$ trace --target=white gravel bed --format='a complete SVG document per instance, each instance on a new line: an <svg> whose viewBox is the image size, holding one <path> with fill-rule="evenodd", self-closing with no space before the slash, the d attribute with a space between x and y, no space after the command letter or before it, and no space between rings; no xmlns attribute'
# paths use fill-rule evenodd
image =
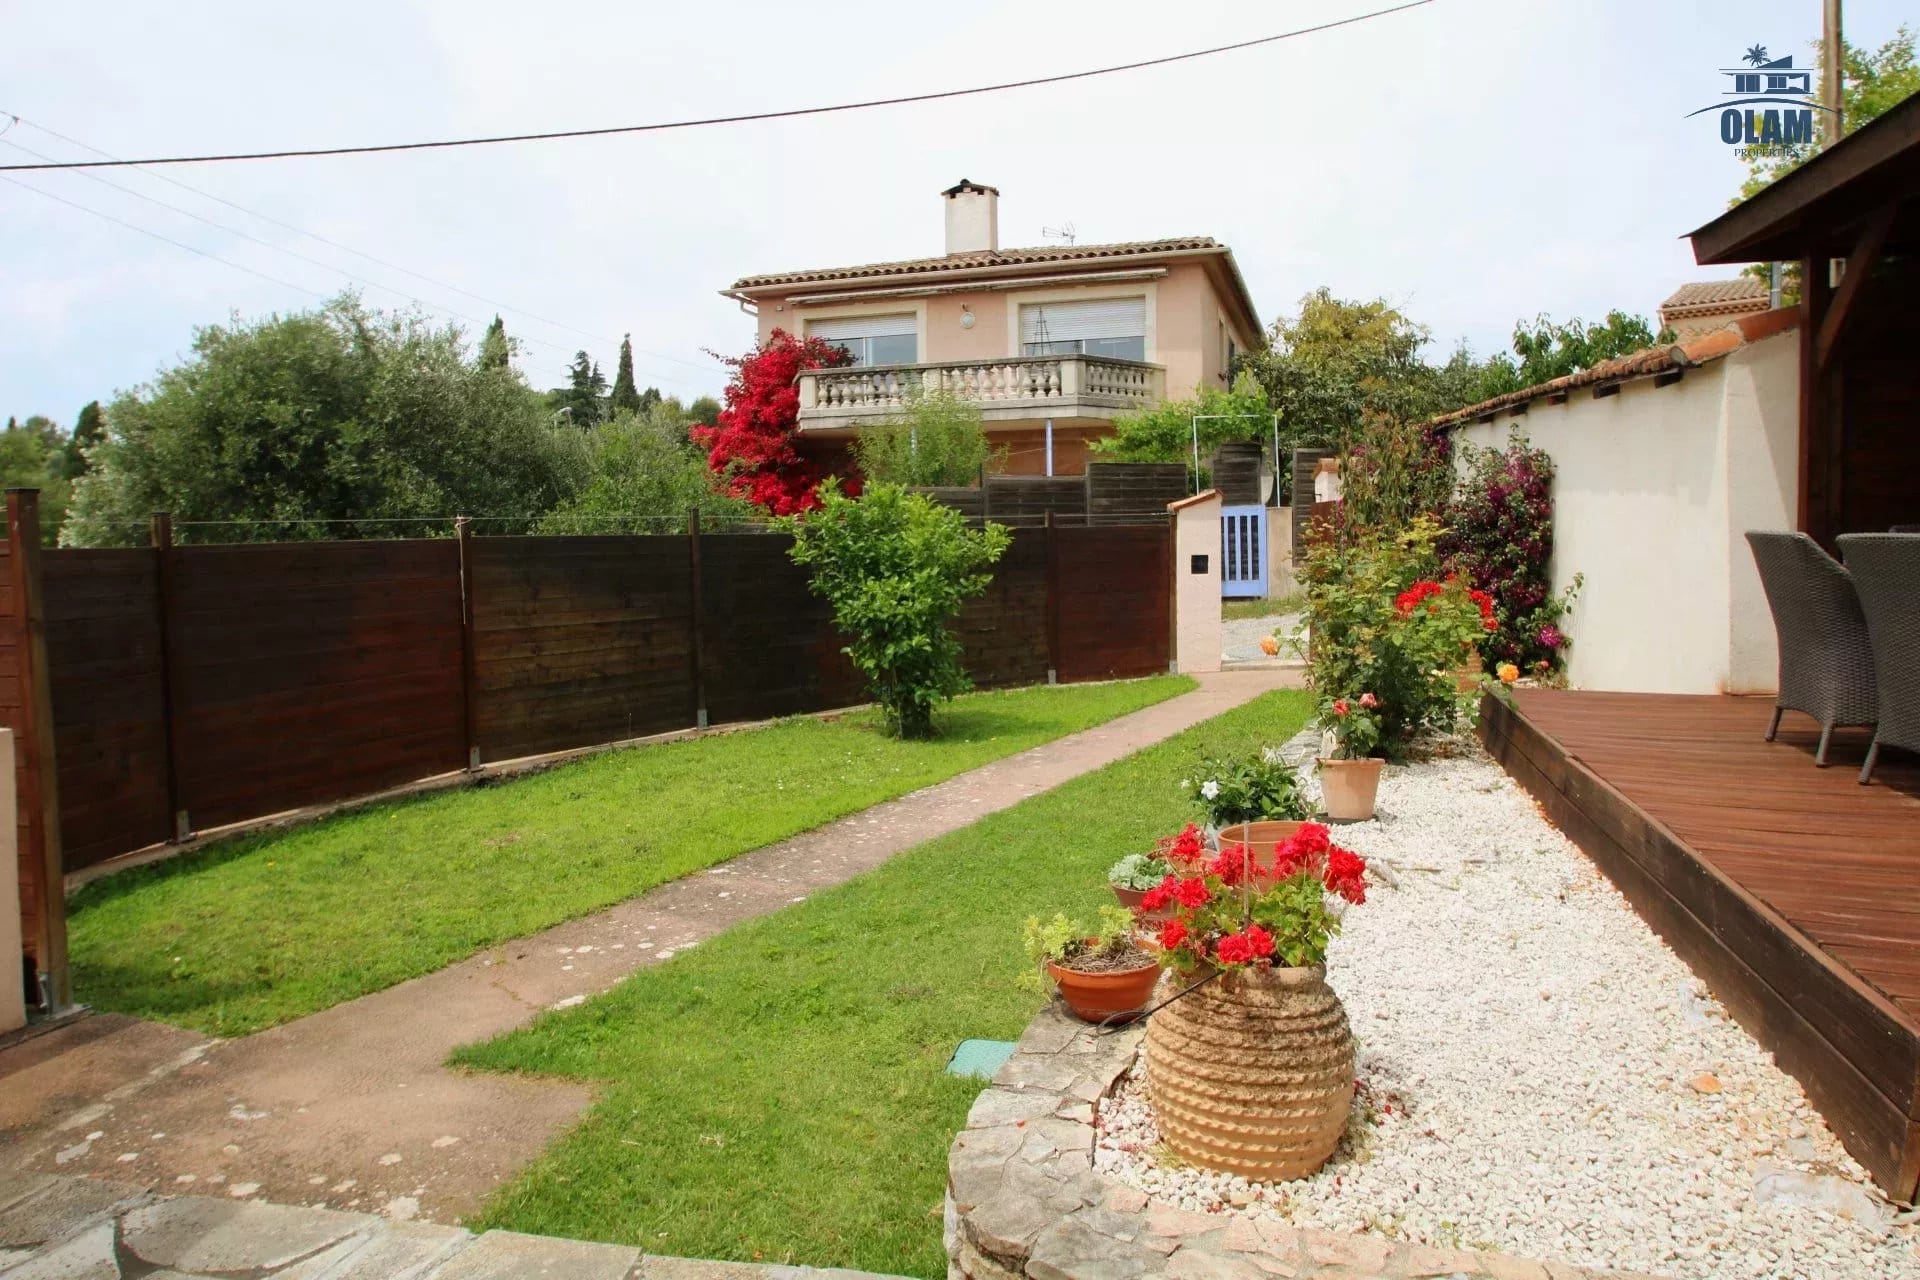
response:
<svg viewBox="0 0 1920 1280"><path fill-rule="evenodd" d="M1500 768L1479 753L1386 771L1377 820L1336 828L1335 840L1391 867L1375 877L1366 906L1351 910L1329 956L1330 981L1346 1005L1357 1041L1360 1088L1346 1138L1330 1164L1309 1179L1263 1186L1158 1161L1159 1139L1134 1080L1102 1111L1095 1166L1166 1202L1194 1210L1273 1214L1296 1225L1678 1277L1920 1277L1916 1225L1897 1217L1801 1093L1583 855L1551 826Z"/></svg>

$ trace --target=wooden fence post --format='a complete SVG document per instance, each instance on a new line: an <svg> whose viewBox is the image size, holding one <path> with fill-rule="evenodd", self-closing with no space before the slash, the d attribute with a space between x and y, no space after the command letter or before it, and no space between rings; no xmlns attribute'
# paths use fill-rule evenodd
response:
<svg viewBox="0 0 1920 1280"><path fill-rule="evenodd" d="M64 880L53 716L47 663L37 488L7 489L8 535L18 633L17 638L21 685L20 744L26 766L18 772L20 808L38 834L36 867L40 884L36 956L48 1014L58 1016L73 1006L68 956Z"/></svg>
<svg viewBox="0 0 1920 1280"><path fill-rule="evenodd" d="M708 720L703 651L703 582L700 515L697 509L689 509L687 526L690 552L690 656L692 684L694 693L694 718L696 728L703 730L708 727Z"/></svg>
<svg viewBox="0 0 1920 1280"><path fill-rule="evenodd" d="M475 605L473 575L473 538L470 518L463 515L456 518L455 526L458 544L458 568L461 604L461 669L463 732L468 770L477 770L482 762L477 735L477 688L475 664Z"/></svg>
<svg viewBox="0 0 1920 1280"><path fill-rule="evenodd" d="M155 600L159 655L162 719L165 741L165 765L164 772L168 820L173 842L185 841L191 834L190 814L181 800L178 760L180 749L174 702L175 675L170 617L174 575L173 533L170 513L160 512L151 514L149 527L150 543L155 555Z"/></svg>
<svg viewBox="0 0 1920 1280"><path fill-rule="evenodd" d="M1059 652L1059 620L1060 598L1059 563L1055 514L1050 508L1043 516L1046 562L1046 610L1047 684L1058 684Z"/></svg>

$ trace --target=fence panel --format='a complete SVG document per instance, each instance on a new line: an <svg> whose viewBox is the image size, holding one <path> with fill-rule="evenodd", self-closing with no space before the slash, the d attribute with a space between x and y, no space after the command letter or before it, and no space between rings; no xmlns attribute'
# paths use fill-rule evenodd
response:
<svg viewBox="0 0 1920 1280"><path fill-rule="evenodd" d="M865 700L861 680L840 649L846 642L832 624L831 606L809 590L807 571L793 564L788 555L791 538L781 534L721 534L702 537L702 651L710 722L744 721L851 705Z"/></svg>
<svg viewBox="0 0 1920 1280"><path fill-rule="evenodd" d="M461 670L461 601L457 543L447 540L185 547L172 549L168 612L176 775L182 804L198 829L345 797L459 768L465 763L464 703Z"/></svg>
<svg viewBox="0 0 1920 1280"><path fill-rule="evenodd" d="M691 550L686 536L592 536L588 537L491 537L472 540L471 570L474 595L475 739L483 760L497 760L603 743L694 725Z"/></svg>
<svg viewBox="0 0 1920 1280"><path fill-rule="evenodd" d="M992 583L982 595L966 602L953 626L963 646L963 663L970 677L980 688L1045 682L1047 674L1047 571L1045 531L1040 529L1014 530L1010 546L995 567Z"/></svg>
<svg viewBox="0 0 1920 1280"><path fill-rule="evenodd" d="M64 865L69 872L165 839L171 834L167 730L156 552L145 549L47 551L43 556L43 585Z"/></svg>
<svg viewBox="0 0 1920 1280"><path fill-rule="evenodd" d="M1086 528L1056 527L1058 648L1057 675L1062 682L1165 673L1170 659L1170 528L1164 520L1154 524Z"/></svg>

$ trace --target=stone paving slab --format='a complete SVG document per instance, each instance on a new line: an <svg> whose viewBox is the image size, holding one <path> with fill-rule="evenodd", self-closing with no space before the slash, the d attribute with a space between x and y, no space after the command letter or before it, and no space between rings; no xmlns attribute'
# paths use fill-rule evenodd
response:
<svg viewBox="0 0 1920 1280"><path fill-rule="evenodd" d="M0 1248L0 1280L895 1280L852 1271L644 1256L637 1248L500 1231L477 1235L461 1228L252 1200L160 1196L130 1184L65 1177L46 1179L0 1219L20 1239L35 1235L31 1244ZM17 1183L0 1184L0 1203L20 1189Z"/></svg>

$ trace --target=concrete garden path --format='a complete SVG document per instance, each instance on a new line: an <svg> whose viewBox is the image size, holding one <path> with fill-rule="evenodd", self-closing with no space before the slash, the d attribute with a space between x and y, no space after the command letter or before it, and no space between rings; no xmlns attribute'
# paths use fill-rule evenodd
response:
<svg viewBox="0 0 1920 1280"><path fill-rule="evenodd" d="M576 1083L456 1072L442 1065L451 1049L518 1027L545 1009L569 1006L742 921L774 911L865 872L897 854L1181 732L1272 689L1297 686L1297 671L1253 670L1199 676L1199 689L996 762L664 886L605 911L494 947L445 969L243 1039L225 1041L116 1015L94 1015L0 1053L0 1170L103 1176L168 1192L375 1211L391 1218L458 1222L476 1210L491 1190L537 1156L591 1102L591 1090Z"/></svg>

